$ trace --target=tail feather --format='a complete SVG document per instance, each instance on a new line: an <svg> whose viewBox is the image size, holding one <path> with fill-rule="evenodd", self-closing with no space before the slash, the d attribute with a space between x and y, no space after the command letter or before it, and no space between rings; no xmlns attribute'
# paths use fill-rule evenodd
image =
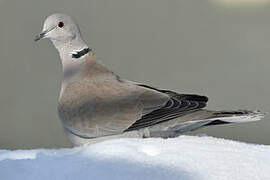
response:
<svg viewBox="0 0 270 180"><path fill-rule="evenodd" d="M239 110L237 111L217 111L201 110L196 112L195 112L186 117L189 121L178 123L177 125L170 128L165 131L155 131L151 132L151 137L174 137L179 136L179 135L189 131L193 131L206 126L220 125L224 124L249 122L258 121L264 117L265 113L258 111Z"/></svg>
<svg viewBox="0 0 270 180"><path fill-rule="evenodd" d="M212 115L207 119L213 121L207 125L211 125L224 124L231 123L242 123L247 122L258 121L264 117L265 113L263 113L259 111L240 110L236 111L213 111Z"/></svg>

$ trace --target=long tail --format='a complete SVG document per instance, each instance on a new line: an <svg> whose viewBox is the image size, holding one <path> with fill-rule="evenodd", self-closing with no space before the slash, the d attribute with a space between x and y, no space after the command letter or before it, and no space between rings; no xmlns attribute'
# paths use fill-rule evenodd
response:
<svg viewBox="0 0 270 180"><path fill-rule="evenodd" d="M242 110L232 111L212 111L205 110L198 112L195 117L199 118L198 120L189 121L190 125L186 124L186 127L180 128L178 131L182 133L184 132L198 129L202 127L209 126L226 124L235 123L241 123L257 121L261 120L265 115L266 114L259 111ZM201 115L201 121L199 117L200 117Z"/></svg>
<svg viewBox="0 0 270 180"><path fill-rule="evenodd" d="M174 126L168 129L164 132L152 132L151 135L153 137L175 137L186 132L196 130L203 127L208 126L227 124L234 123L242 123L249 122L258 121L264 117L265 113L263 113L259 111L239 110L235 111L215 111L203 110L199 110L182 117L178 122L177 125Z"/></svg>
<svg viewBox="0 0 270 180"><path fill-rule="evenodd" d="M264 116L266 114L259 111L240 110L236 111L207 111L212 115L207 118L207 120L211 120L212 121L204 126L206 126L223 124L234 123L243 123L247 122L258 121L262 119Z"/></svg>

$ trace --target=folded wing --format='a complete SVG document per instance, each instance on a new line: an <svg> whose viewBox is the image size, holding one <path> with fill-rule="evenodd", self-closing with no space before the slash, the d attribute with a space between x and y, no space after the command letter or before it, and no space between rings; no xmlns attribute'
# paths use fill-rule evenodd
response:
<svg viewBox="0 0 270 180"><path fill-rule="evenodd" d="M166 104L163 106L159 108L144 115L134 123L128 128L124 131L129 131L136 130L157 124L182 116L205 107L208 100L207 96L203 96L192 94L181 94L171 91L167 90L163 90L151 87L146 85L138 84L138 86L156 91L167 95L170 97Z"/></svg>

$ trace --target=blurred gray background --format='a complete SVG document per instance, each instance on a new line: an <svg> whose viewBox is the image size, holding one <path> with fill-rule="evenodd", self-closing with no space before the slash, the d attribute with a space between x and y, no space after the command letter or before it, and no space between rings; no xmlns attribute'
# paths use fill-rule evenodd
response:
<svg viewBox="0 0 270 180"><path fill-rule="evenodd" d="M0 149L34 148L48 148L71 147L63 133L57 114L57 101L60 87L61 73L61 66L58 54L51 43L47 40L43 40L37 43L33 41L34 35L40 32L45 17L56 12L66 13L72 16L80 26L83 36L90 46L94 48L97 56L112 70L125 78L158 87L165 88L185 93L194 93L206 95L210 98L208 109L259 109L270 113L270 86L269 82L270 56L270 2L265 0L121 0L32 0L0 0L0 121ZM263 144L270 144L270 119L267 115L262 121L258 122L205 128L191 134L204 133L212 136Z"/></svg>

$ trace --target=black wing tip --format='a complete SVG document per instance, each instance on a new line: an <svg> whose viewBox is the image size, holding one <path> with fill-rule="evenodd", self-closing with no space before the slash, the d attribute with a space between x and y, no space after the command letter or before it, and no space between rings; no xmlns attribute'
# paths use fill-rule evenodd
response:
<svg viewBox="0 0 270 180"><path fill-rule="evenodd" d="M179 93L168 90L158 89L147 85L139 84L137 85L139 86L157 91L168 95L170 98L166 104L162 107L159 109L153 111L143 116L124 131L125 132L129 131L136 130L164 122L185 115L186 113L190 113L192 111L198 110L205 107L209 97L193 94L179 94Z"/></svg>
<svg viewBox="0 0 270 180"><path fill-rule="evenodd" d="M205 103L209 101L207 100L209 100L207 96L203 96L194 94L183 94L183 99L191 101L198 101L205 102Z"/></svg>
<svg viewBox="0 0 270 180"><path fill-rule="evenodd" d="M182 98L186 100L193 101L201 101L206 103L207 101L208 103L209 98L206 96L194 94L180 94L176 92L169 90L164 89L160 89L146 85L142 84L138 84L139 86L147 88L154 90L170 95L171 97L175 97L176 99L178 98Z"/></svg>

